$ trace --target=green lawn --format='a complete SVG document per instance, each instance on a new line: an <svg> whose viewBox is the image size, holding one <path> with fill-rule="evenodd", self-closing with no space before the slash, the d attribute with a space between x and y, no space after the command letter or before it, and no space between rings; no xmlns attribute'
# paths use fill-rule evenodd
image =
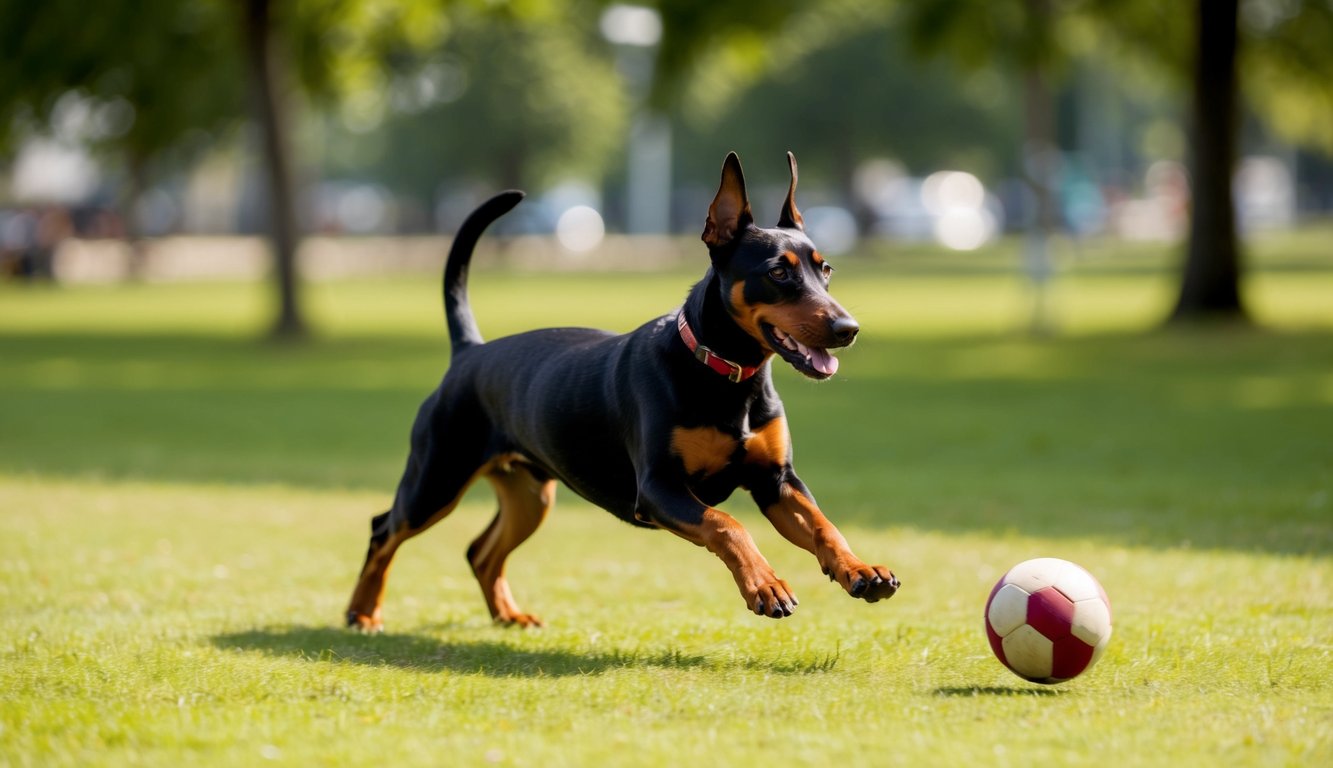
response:
<svg viewBox="0 0 1333 768"><path fill-rule="evenodd" d="M779 371L801 474L862 556L892 566L905 584L894 600L870 606L848 598L737 497L729 505L802 599L795 616L778 622L747 615L726 567L670 535L632 530L562 490L552 519L513 557L508 574L520 603L549 622L540 632L493 628L462 554L494 508L485 492L401 552L389 586L386 635L363 638L340 629L340 616L360 563L369 517L385 507L402 463L410 418L447 360L436 276L311 285L318 341L298 348L254 342L266 322L267 287L225 284L54 288L0 285L0 591L9 609L0 620L0 765L830 765L1316 765L1333 763L1333 260L1260 247L1247 294L1261 329L1161 332L1172 284L1156 259L1092 252L1069 264L1051 292L1057 335L1025 335L1030 293L1021 280L982 263L921 265L927 257L840 262L834 288L865 329L834 381L816 385ZM991 657L980 622L988 588L1014 562L1044 554L1078 561L1100 578L1115 605L1115 634L1106 657L1087 676L1054 688L1021 682ZM511 274L481 270L473 275L473 303L488 336L548 324L587 324L626 330L679 302L694 274Z"/></svg>

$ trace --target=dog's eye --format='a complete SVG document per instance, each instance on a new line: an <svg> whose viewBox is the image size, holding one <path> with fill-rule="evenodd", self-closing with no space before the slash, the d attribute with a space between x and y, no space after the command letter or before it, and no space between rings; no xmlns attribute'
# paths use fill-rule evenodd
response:
<svg viewBox="0 0 1333 768"><path fill-rule="evenodd" d="M783 267L776 267L768 271L768 275L773 279L779 281L786 280L789 274L788 268Z"/></svg>
<svg viewBox="0 0 1333 768"><path fill-rule="evenodd" d="M833 267L827 263L823 263L822 266L822 273L825 280L827 281L831 279L831 276L834 271Z"/></svg>

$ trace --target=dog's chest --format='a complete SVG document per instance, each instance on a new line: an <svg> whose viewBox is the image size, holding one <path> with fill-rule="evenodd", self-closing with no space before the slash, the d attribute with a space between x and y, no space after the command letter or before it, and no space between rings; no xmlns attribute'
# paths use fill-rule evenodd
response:
<svg viewBox="0 0 1333 768"><path fill-rule="evenodd" d="M671 434L671 454L679 460L686 475L692 478L709 478L720 474L730 468L741 466L769 467L786 465L789 454L789 440L785 418L777 417L756 428L728 429L711 426L675 427Z"/></svg>

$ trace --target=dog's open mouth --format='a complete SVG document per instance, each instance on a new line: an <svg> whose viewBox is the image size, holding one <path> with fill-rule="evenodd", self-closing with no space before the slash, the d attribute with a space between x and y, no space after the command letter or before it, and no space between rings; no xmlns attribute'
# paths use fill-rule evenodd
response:
<svg viewBox="0 0 1333 768"><path fill-rule="evenodd" d="M799 341L790 334L772 325L762 324L762 330L770 348L802 374L812 379L826 379L835 374L839 366L839 361L825 348L807 346Z"/></svg>

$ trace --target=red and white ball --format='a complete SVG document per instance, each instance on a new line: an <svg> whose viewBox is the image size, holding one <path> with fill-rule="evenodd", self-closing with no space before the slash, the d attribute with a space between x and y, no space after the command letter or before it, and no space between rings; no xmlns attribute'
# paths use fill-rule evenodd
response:
<svg viewBox="0 0 1333 768"><path fill-rule="evenodd" d="M1092 666L1104 651L1112 633L1111 607L1105 591L1090 573L1074 563L1059 558L1037 558L1017 564L998 581L988 598L985 613L986 630L992 650L1003 664L1020 677L1036 683L1058 683L1074 678Z"/></svg>

